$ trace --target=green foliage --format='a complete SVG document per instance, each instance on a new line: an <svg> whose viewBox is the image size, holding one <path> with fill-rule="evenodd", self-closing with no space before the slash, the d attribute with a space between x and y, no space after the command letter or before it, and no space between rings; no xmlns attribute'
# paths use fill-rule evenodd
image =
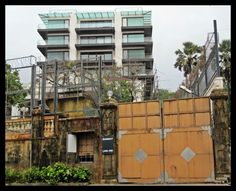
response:
<svg viewBox="0 0 236 191"><path fill-rule="evenodd" d="M40 168L38 167L33 167L24 171L20 172L17 171L9 168L6 168L6 182L10 183L15 182L21 182L30 183L39 182L51 184L55 184L61 182L69 183L70 182L88 182L90 181L91 173L87 168L81 166L73 167L67 166L66 164L59 162L58 162L54 164L55 165Z"/></svg>
<svg viewBox="0 0 236 191"><path fill-rule="evenodd" d="M34 182L40 182L41 180L41 172L39 168L37 167L32 167L32 168L25 170L24 174L24 178L25 182L31 183Z"/></svg>
<svg viewBox="0 0 236 191"><path fill-rule="evenodd" d="M114 67L111 71L110 73L104 75L104 76L102 79L102 98L103 102L106 98L107 100L107 94L108 90L114 91L113 92L113 97L120 102L128 102L132 101L132 93L134 93L136 89L133 85L131 80L128 80L123 77L120 70L122 69Z"/></svg>
<svg viewBox="0 0 236 191"><path fill-rule="evenodd" d="M12 67L8 64L6 64L5 67L6 67L5 76L5 83L6 83L5 87L6 89L4 90L8 92L15 91L13 92L18 91L18 92L13 94L9 94L7 97L7 103L10 105L18 105L19 108L24 106L25 98L27 95L28 94L24 91L19 91L24 89L23 88L21 81L20 83L20 79L19 74L17 70L12 71L11 68Z"/></svg>
<svg viewBox="0 0 236 191"><path fill-rule="evenodd" d="M231 85L230 81L231 83L231 41L229 40L224 40L220 43L219 48L219 53L221 68L221 75L225 77L226 82L229 87Z"/></svg>
<svg viewBox="0 0 236 191"><path fill-rule="evenodd" d="M154 93L154 97L153 95L154 99L162 100L167 99L171 99L175 97L175 92L172 92L166 89L159 89L155 92Z"/></svg>
<svg viewBox="0 0 236 191"><path fill-rule="evenodd" d="M202 50L202 47L198 46L191 42L184 42L183 45L184 46L183 50L178 49L178 50L175 51L175 53L178 57L177 56L176 62L174 65L174 67L179 69L179 70L184 72L184 76L187 77L187 75L191 73L193 67L196 66L199 61L200 54Z"/></svg>
<svg viewBox="0 0 236 191"><path fill-rule="evenodd" d="M10 168L5 168L5 178L6 182L10 183L17 182L22 182L23 180L23 175L20 171Z"/></svg>

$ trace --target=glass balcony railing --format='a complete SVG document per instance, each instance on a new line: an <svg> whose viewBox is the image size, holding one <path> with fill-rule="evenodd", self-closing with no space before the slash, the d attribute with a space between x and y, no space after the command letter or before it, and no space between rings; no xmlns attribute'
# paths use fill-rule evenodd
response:
<svg viewBox="0 0 236 191"><path fill-rule="evenodd" d="M135 37L129 37L127 38L123 38L123 41L121 42L126 43L131 43L146 42L152 42L152 37L139 38Z"/></svg>
<svg viewBox="0 0 236 191"><path fill-rule="evenodd" d="M60 41L55 41L57 40L53 41L43 40L39 40L37 43L37 45L68 45L69 43L69 41L68 40Z"/></svg>
<svg viewBox="0 0 236 191"><path fill-rule="evenodd" d="M69 28L69 24L49 24L47 25L43 24L39 24L38 27L38 29L68 29Z"/></svg>
<svg viewBox="0 0 236 191"><path fill-rule="evenodd" d="M103 28L114 27L114 24L112 23L93 23L83 24L79 23L78 25L77 23L77 28Z"/></svg>

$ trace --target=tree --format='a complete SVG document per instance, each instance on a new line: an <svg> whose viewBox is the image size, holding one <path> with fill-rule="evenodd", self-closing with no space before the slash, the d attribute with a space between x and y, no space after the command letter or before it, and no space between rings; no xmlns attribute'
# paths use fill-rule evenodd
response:
<svg viewBox="0 0 236 191"><path fill-rule="evenodd" d="M120 102L131 102L134 100L134 96L133 95L134 89L133 84L131 80L123 77L121 73L121 68L113 67L108 73L104 74L104 75L102 79L102 98L103 102L106 98L108 96L106 95L108 90L114 91L113 92L113 97L119 101Z"/></svg>
<svg viewBox="0 0 236 191"><path fill-rule="evenodd" d="M6 67L5 76L5 92L7 92L6 102L7 106L18 106L18 108L25 106L24 102L27 95L27 93L28 92L24 91L21 81L20 83L20 79L19 74L17 70L12 71L11 68L12 67L8 64L6 64L5 67Z"/></svg>
<svg viewBox="0 0 236 191"><path fill-rule="evenodd" d="M219 61L221 66L220 69L221 74L225 79L226 83L229 89L231 86L231 41L229 40L224 40L220 43L219 48L219 55L220 59Z"/></svg>
<svg viewBox="0 0 236 191"><path fill-rule="evenodd" d="M170 99L174 98L176 93L174 92L172 92L167 89L158 89L154 94L153 98L155 99L162 100L166 99Z"/></svg>
<svg viewBox="0 0 236 191"><path fill-rule="evenodd" d="M191 73L193 67L196 66L199 60L200 54L202 50L202 47L198 46L191 42L184 42L183 45L184 46L183 50L178 49L178 50L175 51L175 53L178 57L177 56L176 62L174 65L174 67L179 69L179 70L184 72L184 76L187 77L187 75Z"/></svg>

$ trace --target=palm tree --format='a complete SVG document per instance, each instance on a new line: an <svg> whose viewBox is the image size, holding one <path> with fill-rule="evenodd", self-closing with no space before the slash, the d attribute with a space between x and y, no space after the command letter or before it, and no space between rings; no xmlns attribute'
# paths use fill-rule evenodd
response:
<svg viewBox="0 0 236 191"><path fill-rule="evenodd" d="M219 61L221 65L220 69L221 71L221 75L225 77L226 83L228 86L228 88L230 88L231 82L231 41L229 40L223 40L219 46L219 53L220 61Z"/></svg>
<svg viewBox="0 0 236 191"><path fill-rule="evenodd" d="M202 50L202 47L198 46L191 42L184 42L183 45L184 47L182 52L180 49L179 49L175 51L175 53L178 57L177 56L176 62L174 65L174 67L179 69L180 71L184 71L184 76L187 77L187 75L191 73L193 67L197 65L199 58L199 56Z"/></svg>

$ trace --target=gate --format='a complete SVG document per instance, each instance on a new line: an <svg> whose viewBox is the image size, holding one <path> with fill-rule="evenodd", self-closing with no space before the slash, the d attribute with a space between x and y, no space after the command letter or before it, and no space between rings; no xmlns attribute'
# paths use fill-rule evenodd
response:
<svg viewBox="0 0 236 191"><path fill-rule="evenodd" d="M202 98L173 100L165 100L162 104L157 101L153 101L134 103L119 104L119 118L118 141L118 182L149 183L187 183L214 182L214 168L213 147L211 133L210 100L206 97Z"/></svg>

